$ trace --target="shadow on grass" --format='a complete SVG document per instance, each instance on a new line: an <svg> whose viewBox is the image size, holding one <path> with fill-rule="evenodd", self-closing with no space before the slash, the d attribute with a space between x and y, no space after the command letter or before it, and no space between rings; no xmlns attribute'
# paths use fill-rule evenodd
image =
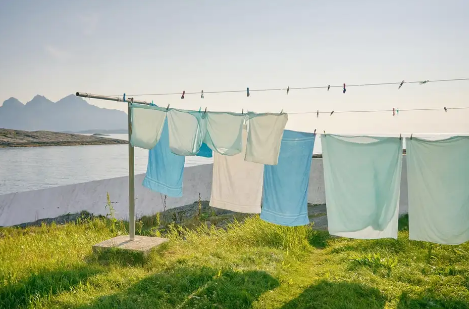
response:
<svg viewBox="0 0 469 309"><path fill-rule="evenodd" d="M279 285L278 281L263 271L254 271L238 272L230 270L218 270L207 267L194 268L190 267L178 267L173 269L169 269L152 276L145 278L121 293L100 297L92 303L84 306L76 307L81 309L88 308L237 308L251 308L252 304L261 295L267 291L273 289Z"/></svg>
<svg viewBox="0 0 469 309"><path fill-rule="evenodd" d="M369 287L355 283L321 281L320 283L309 287L297 298L284 305L281 309L325 308L333 308L376 309L384 308L386 302L386 298L378 289Z"/></svg>
<svg viewBox="0 0 469 309"><path fill-rule="evenodd" d="M401 231L408 231L409 229L409 218L407 213L399 218L398 225L398 230Z"/></svg>
<svg viewBox="0 0 469 309"><path fill-rule="evenodd" d="M308 238L308 241L310 245L318 249L323 249L327 247L328 246L328 242L331 237L329 233L330 232L318 230L313 230L310 234Z"/></svg>
<svg viewBox="0 0 469 309"><path fill-rule="evenodd" d="M436 296L430 291L426 292L420 297L414 298L405 293L401 295L397 308L398 309L414 309L427 308L462 309L469 309L469 306L466 300L448 299L444 299Z"/></svg>
<svg viewBox="0 0 469 309"><path fill-rule="evenodd" d="M93 251L93 253L85 258L85 261L89 264L97 263L97 264L105 266L112 265L118 265L124 267L139 267L143 266L147 263L148 259L140 252L119 249L117 248L107 248L105 249L98 249L97 251Z"/></svg>
<svg viewBox="0 0 469 309"><path fill-rule="evenodd" d="M65 291L70 291L71 288L80 284L86 284L87 280L92 277L101 272L98 268L89 266L69 267L52 270L47 270L33 274L29 277L12 284L0 285L0 308L14 308L31 307L33 302L49 295L55 295Z"/></svg>

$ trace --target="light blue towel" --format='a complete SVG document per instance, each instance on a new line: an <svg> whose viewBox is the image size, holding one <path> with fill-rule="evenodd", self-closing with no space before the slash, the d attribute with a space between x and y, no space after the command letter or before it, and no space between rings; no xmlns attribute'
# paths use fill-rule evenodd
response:
<svg viewBox="0 0 469 309"><path fill-rule="evenodd" d="M202 143L202 144L199 151L196 156L209 158L213 157L213 153L211 149L204 143Z"/></svg>
<svg viewBox="0 0 469 309"><path fill-rule="evenodd" d="M406 140L407 152L407 159L409 207L409 239L414 240L427 241L442 244L450 244L454 245L469 241L469 137L453 137L445 140L431 141L423 140L415 138Z"/></svg>
<svg viewBox="0 0 469 309"><path fill-rule="evenodd" d="M364 137L351 137L331 135L324 135L321 139L322 143L328 227L330 234L355 238L397 238L397 215L400 192L400 187L402 160L402 141L398 138Z"/></svg>
<svg viewBox="0 0 469 309"><path fill-rule="evenodd" d="M154 148L149 151L149 155L146 175L143 182L143 186L160 193L173 197L182 197L183 175L185 157L177 155L171 152L169 145L168 122L165 120L160 139Z"/></svg>
<svg viewBox="0 0 469 309"><path fill-rule="evenodd" d="M286 226L296 226L309 224L307 204L307 196L312 158L315 139L315 134L285 130L283 134L278 161L278 165L265 165L264 170L264 185L262 209L260 217L264 220L273 223Z"/></svg>

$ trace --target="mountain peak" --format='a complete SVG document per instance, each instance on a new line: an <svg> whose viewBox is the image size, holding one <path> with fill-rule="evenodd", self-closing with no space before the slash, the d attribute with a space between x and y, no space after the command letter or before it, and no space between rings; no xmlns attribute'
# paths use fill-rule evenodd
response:
<svg viewBox="0 0 469 309"><path fill-rule="evenodd" d="M70 94L72 95L69 95L56 102L56 104L61 105L90 105L90 104L81 98L74 95L74 94Z"/></svg>
<svg viewBox="0 0 469 309"><path fill-rule="evenodd" d="M17 99L13 97L12 97L4 101L2 106L6 108L13 108L18 107L20 108L25 106Z"/></svg>
<svg viewBox="0 0 469 309"><path fill-rule="evenodd" d="M26 106L29 107L36 107L34 106L43 107L49 106L53 104L55 104L54 103L45 97L40 95L36 95L32 100L26 103Z"/></svg>

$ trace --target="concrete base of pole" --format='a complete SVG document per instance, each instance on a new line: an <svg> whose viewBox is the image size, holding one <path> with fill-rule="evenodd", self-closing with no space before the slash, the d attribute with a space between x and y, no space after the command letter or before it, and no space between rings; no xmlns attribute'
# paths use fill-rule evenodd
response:
<svg viewBox="0 0 469 309"><path fill-rule="evenodd" d="M93 246L93 252L100 252L107 249L116 249L133 251L142 253L146 257L150 251L160 245L168 241L168 239L164 238L154 237L150 237L135 235L134 240L130 240L129 235L122 235L104 241L97 244Z"/></svg>

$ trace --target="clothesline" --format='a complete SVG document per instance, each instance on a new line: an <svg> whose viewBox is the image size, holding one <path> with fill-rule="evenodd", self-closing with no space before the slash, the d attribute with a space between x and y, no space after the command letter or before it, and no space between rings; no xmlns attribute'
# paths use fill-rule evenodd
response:
<svg viewBox="0 0 469 309"><path fill-rule="evenodd" d="M458 110L462 110L469 109L469 106L463 106L461 107L451 107L429 108L418 108L402 109L396 108L377 110L349 110L337 111L333 110L325 111L315 110L317 111L293 112L283 111L283 113L290 114L316 114L317 116L320 114L327 114L331 115L341 113L369 113L392 112L398 113L401 112L430 111L439 111ZM133 103L136 104L149 105L153 104L151 102L143 101L137 101L130 97L124 98L120 96L108 96L98 95L87 93L77 92L76 96L93 99L98 99L112 101ZM168 110L170 109L170 105L168 105Z"/></svg>
<svg viewBox="0 0 469 309"><path fill-rule="evenodd" d="M186 91L166 93L159 93L137 94L128 94L132 97L143 96L158 96L181 95L183 99L185 95L192 95L196 94L201 95L202 99L204 94L211 94L234 93L247 93L248 97L250 92L259 92L280 91L284 91L288 94L290 90L298 90L321 89L326 89L329 91L330 88L340 88L345 89L348 87L359 87L376 86L380 86L399 85L398 90L406 84L422 84L442 82L446 82L469 81L469 78L454 78L452 79L443 79L427 80L413 81L387 82L372 83L354 84L350 84L332 85L330 84L322 86L293 87L279 88L251 89L249 88L241 90L232 90L210 91L198 91L186 92ZM111 97L114 96L121 96L119 95L106 95Z"/></svg>

